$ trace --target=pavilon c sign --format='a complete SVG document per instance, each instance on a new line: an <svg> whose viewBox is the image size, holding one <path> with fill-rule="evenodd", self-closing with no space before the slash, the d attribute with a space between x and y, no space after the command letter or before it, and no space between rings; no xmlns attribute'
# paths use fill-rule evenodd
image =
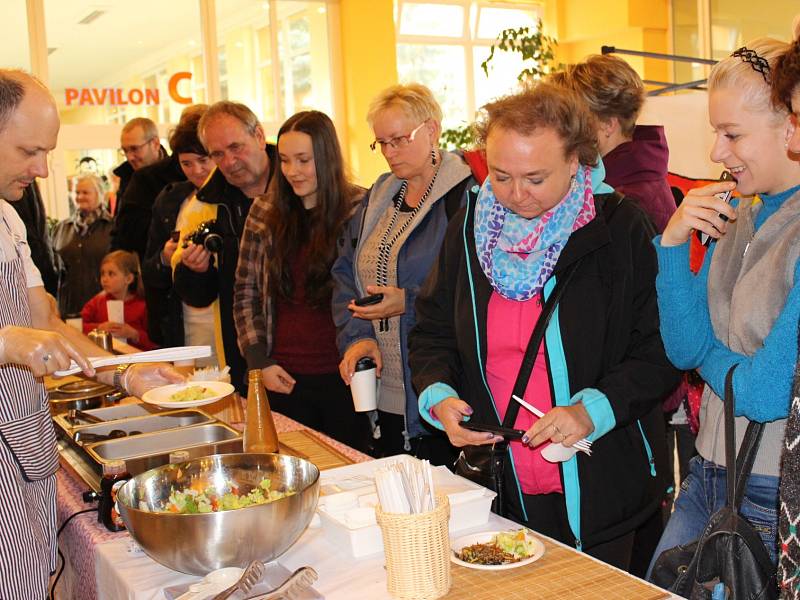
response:
<svg viewBox="0 0 800 600"><path fill-rule="evenodd" d="M113 106L136 105L158 105L160 101L159 88L133 88L129 89L117 88L65 88L65 101L67 106L92 106L109 105ZM180 104L192 104L192 97L181 94L177 86L184 80L190 80L193 75L189 72L177 72L171 76L168 82L168 94L173 101Z"/></svg>

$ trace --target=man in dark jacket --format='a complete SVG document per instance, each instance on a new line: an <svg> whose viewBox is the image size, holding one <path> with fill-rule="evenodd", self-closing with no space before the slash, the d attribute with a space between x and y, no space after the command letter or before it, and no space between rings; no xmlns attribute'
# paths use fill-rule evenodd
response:
<svg viewBox="0 0 800 600"><path fill-rule="evenodd" d="M203 187L199 189L196 196L198 201L216 207L215 229L223 239L221 251L212 253L202 245L192 244L182 251L174 273L173 290L188 306L207 307L219 298L219 319L226 362L231 369L232 382L242 392L245 388L245 363L238 348L233 317L233 289L239 250L239 243L253 198L266 191L275 163L275 146L266 143L264 132L255 114L245 105L228 101L220 101L211 106L201 119L198 128L200 138L217 168Z"/></svg>
<svg viewBox="0 0 800 600"><path fill-rule="evenodd" d="M152 164L164 157L166 153L159 141L157 126L152 120L140 117L128 121L123 127L120 138L120 149L127 159L112 171L120 180L116 196L118 200L122 198L135 171ZM120 209L117 205L115 213Z"/></svg>
<svg viewBox="0 0 800 600"><path fill-rule="evenodd" d="M111 234L111 250L126 250L135 252L139 255L140 261L144 260L147 238L152 212L152 207L156 197L167 184L186 180L185 176L180 168L178 158L173 155L157 161L134 172L127 188L120 198L115 219L115 224Z"/></svg>

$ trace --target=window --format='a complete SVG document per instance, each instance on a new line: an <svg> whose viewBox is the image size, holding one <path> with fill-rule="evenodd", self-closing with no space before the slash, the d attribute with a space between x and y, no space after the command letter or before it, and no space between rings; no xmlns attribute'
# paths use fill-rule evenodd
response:
<svg viewBox="0 0 800 600"><path fill-rule="evenodd" d="M488 56L490 47L503 29L527 26L534 29L541 14L541 5L531 2L504 3L485 0L453 0L438 2L424 2L396 0L395 10L398 34L397 53L398 75L401 82L406 83L414 81L428 85L443 108L445 128L460 126L473 120L477 109L487 102L516 89L518 73L525 67L519 54L499 52L494 55L487 78L480 65Z"/></svg>
<svg viewBox="0 0 800 600"><path fill-rule="evenodd" d="M219 71L223 97L247 104L267 126L268 133L276 133L279 126L289 116L303 109L318 109L333 117L333 108L328 41L327 7L325 1L275 0L271 2L254 2L250 0L216 0Z"/></svg>
<svg viewBox="0 0 800 600"><path fill-rule="evenodd" d="M749 4L731 0L672 0L673 47L675 54L718 60L728 56L731 52L758 37L766 36L790 42L792 21L797 11L797 0L770 0L769 10L765 10L763 5L758 3ZM674 66L675 82L686 82L705 78L708 73L707 68L696 64L675 62Z"/></svg>

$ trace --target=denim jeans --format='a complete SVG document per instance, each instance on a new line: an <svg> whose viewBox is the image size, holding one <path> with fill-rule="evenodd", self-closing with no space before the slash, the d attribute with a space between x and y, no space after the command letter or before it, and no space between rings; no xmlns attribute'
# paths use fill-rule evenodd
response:
<svg viewBox="0 0 800 600"><path fill-rule="evenodd" d="M651 560L648 575L649 579L655 561L662 552L675 546L688 544L699 538L713 514L726 504L726 469L699 456L694 456L689 463L689 474L681 485L680 493L674 505L674 510ZM748 480L747 488L739 511L760 535L773 562L777 562L777 545L776 538L778 523L778 477L751 474Z"/></svg>

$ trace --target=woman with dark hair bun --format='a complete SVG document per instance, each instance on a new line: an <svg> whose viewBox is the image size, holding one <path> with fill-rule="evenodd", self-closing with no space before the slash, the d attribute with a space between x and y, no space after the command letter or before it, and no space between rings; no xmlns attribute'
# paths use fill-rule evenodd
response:
<svg viewBox="0 0 800 600"><path fill-rule="evenodd" d="M142 274L146 289L149 334L153 341L164 346L178 346L187 343L194 345L212 345L212 357L197 362L199 366L216 364L216 355L213 331L213 314L210 308L197 309L185 306L177 295L172 292L173 276L171 258L178 245L175 232L179 213L181 209L203 184L215 167L198 137L197 130L198 122L208 108L207 104L197 104L185 108L178 124L169 136L169 143L187 180L168 184L159 194L154 202L146 250L142 264Z"/></svg>
<svg viewBox="0 0 800 600"><path fill-rule="evenodd" d="M330 310L333 285L330 270L336 255L336 241L364 191L348 180L334 125L328 116L318 111L303 111L292 116L280 128L277 139L278 168L266 194L255 199L249 213L242 238L234 290L234 316L240 349L250 369L260 369L273 409L352 446L362 448L366 440L367 418L355 412L349 391L338 374L339 355L335 343L336 332Z"/></svg>

